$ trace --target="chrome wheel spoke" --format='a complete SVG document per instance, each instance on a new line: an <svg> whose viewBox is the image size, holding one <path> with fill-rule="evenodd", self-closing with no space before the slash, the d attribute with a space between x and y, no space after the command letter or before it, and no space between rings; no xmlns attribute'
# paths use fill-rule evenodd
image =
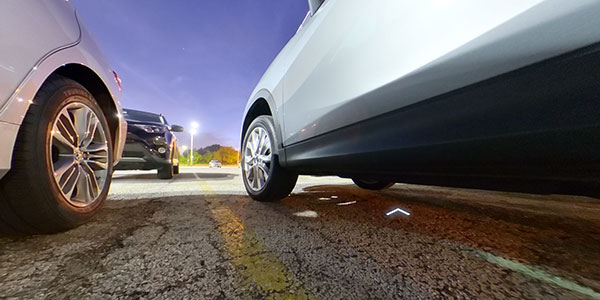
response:
<svg viewBox="0 0 600 300"><path fill-rule="evenodd" d="M108 166L107 162L104 161L100 159L95 160L91 159L87 159L89 160L85 160L85 163L89 165L94 170L106 170Z"/></svg>
<svg viewBox="0 0 600 300"><path fill-rule="evenodd" d="M79 173L78 179L76 183L76 190L72 196L72 200L76 200L81 203L86 203L90 201L89 198L89 189L87 185L87 178L85 177L89 176L89 175L85 173L80 165L78 165L78 169Z"/></svg>
<svg viewBox="0 0 600 300"><path fill-rule="evenodd" d="M252 156L255 156L257 151L258 145L258 141L257 139L259 138L257 132L253 132L252 135L251 144L249 148Z"/></svg>
<svg viewBox="0 0 600 300"><path fill-rule="evenodd" d="M57 129L52 131L52 137L54 141L58 142L63 148L72 150L75 148L74 143L75 142L71 140L63 134L63 132Z"/></svg>
<svg viewBox="0 0 600 300"><path fill-rule="evenodd" d="M264 154L268 151L270 150L270 141L268 137L268 136L264 130L261 130L260 133L260 141L257 152L256 154L259 155Z"/></svg>
<svg viewBox="0 0 600 300"><path fill-rule="evenodd" d="M77 167L73 158L64 157L55 163L54 177L60 188L64 190L74 173L74 171Z"/></svg>
<svg viewBox="0 0 600 300"><path fill-rule="evenodd" d="M255 155L257 155L261 153L265 144L265 137L264 132L263 130L259 130L257 134L257 139L258 139L256 144Z"/></svg>
<svg viewBox="0 0 600 300"><path fill-rule="evenodd" d="M84 192L86 203L94 199L100 193L100 189L98 184L94 170L86 163L80 165L84 175L83 177L86 183L81 185L84 186L86 191Z"/></svg>
<svg viewBox="0 0 600 300"><path fill-rule="evenodd" d="M90 115L86 119L85 131L83 133L83 137L81 143L81 147L87 147L93 142L95 135L97 129L99 124L99 120L98 120L93 112L89 111Z"/></svg>
<svg viewBox="0 0 600 300"><path fill-rule="evenodd" d="M253 186L258 189L260 188L258 177L258 170L257 166L253 166L252 170L253 176Z"/></svg>
<svg viewBox="0 0 600 300"><path fill-rule="evenodd" d="M72 167L65 171L65 172L61 179L63 180L62 185L60 185L60 189L67 197L71 197L79 180L80 176L80 171L78 166L74 164Z"/></svg>
<svg viewBox="0 0 600 300"><path fill-rule="evenodd" d="M71 118L69 114L64 110L58 117L53 127L52 133L53 141L57 141L60 145L56 145L65 148L73 149L78 143L76 130Z"/></svg>
<svg viewBox="0 0 600 300"><path fill-rule="evenodd" d="M108 145L103 143L98 143L96 144L92 144L85 147L82 147L82 150L89 153L107 153L108 149Z"/></svg>
<svg viewBox="0 0 600 300"><path fill-rule="evenodd" d="M265 165L264 164L260 164L256 167L262 172L260 172L263 179L263 182L266 182L268 179L269 175Z"/></svg>
<svg viewBox="0 0 600 300"><path fill-rule="evenodd" d="M74 108L69 111L73 117L73 124L76 131L78 137L79 137L77 146L81 146L82 143L86 135L86 129L87 129L90 117L90 113L93 114L93 112L86 107L81 106L78 108Z"/></svg>
<svg viewBox="0 0 600 300"><path fill-rule="evenodd" d="M258 156L260 160L261 161L265 163L269 163L271 162L271 158L270 154L268 155L258 155Z"/></svg>
<svg viewBox="0 0 600 300"><path fill-rule="evenodd" d="M93 144L83 149L87 157L84 161L87 164L92 167L92 170L96 170L100 169L104 170L108 168L108 146L105 144Z"/></svg>

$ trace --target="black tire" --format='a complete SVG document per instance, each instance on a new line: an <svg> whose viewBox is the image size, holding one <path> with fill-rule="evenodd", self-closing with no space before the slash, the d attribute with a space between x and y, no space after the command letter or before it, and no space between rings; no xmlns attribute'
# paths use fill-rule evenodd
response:
<svg viewBox="0 0 600 300"><path fill-rule="evenodd" d="M365 179L353 178L352 180L358 187L369 190L380 190L388 188L395 184L395 182L385 181L373 179Z"/></svg>
<svg viewBox="0 0 600 300"><path fill-rule="evenodd" d="M172 179L174 174L174 168L172 164L167 164L169 165L166 165L157 169L157 177L160 179Z"/></svg>
<svg viewBox="0 0 600 300"><path fill-rule="evenodd" d="M245 159L245 155L246 147L249 136L255 128L259 127L265 130L271 142L271 151L273 146L280 143L277 139L275 132L274 125L272 117L263 115L256 118L250 125L245 134L242 149L242 174L245 187L248 193L254 200L270 202L279 200L289 195L296 184L298 176L296 172L285 169L279 165L278 156L273 150L270 154L270 163L268 164L269 176L262 188L258 190L251 188L246 176Z"/></svg>
<svg viewBox="0 0 600 300"><path fill-rule="evenodd" d="M113 170L113 147L109 127L103 112L93 96L79 83L61 76L53 75L44 84L37 93L20 127L15 146L11 169L0 182L0 232L15 235L61 232L81 225L95 214L100 208L104 202L108 193ZM104 186L99 192L96 199L86 206L80 207L73 205L62 193L53 177L53 160L52 153L49 149L52 141L52 130L53 122L63 108L73 103L84 104L95 113L102 128L107 135L107 165Z"/></svg>
<svg viewBox="0 0 600 300"><path fill-rule="evenodd" d="M177 175L178 174L180 173L179 166L180 165L175 165L177 166L173 166L173 174Z"/></svg>

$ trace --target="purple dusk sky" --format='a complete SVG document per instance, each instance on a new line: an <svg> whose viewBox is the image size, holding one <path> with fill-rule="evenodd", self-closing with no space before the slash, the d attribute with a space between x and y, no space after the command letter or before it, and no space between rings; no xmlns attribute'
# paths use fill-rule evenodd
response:
<svg viewBox="0 0 600 300"><path fill-rule="evenodd" d="M307 0L221 0L217 1L163 0L75 0L74 3L80 15L103 49L112 66L123 80L123 107L164 114L169 122L189 128L191 121L197 121L200 125L200 133L195 136L194 143L195 148L216 143L238 148L243 110L250 94L269 64L298 28L308 9ZM189 145L189 133L177 133L181 144Z"/></svg>

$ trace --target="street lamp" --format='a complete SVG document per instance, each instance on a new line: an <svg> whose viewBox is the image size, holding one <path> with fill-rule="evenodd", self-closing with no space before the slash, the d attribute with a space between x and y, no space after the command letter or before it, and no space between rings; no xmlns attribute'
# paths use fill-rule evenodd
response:
<svg viewBox="0 0 600 300"><path fill-rule="evenodd" d="M193 138L196 133L197 133L197 129L199 126L200 125L196 122L192 122L191 124L190 135L191 139L190 140L191 145L190 146L190 166L194 165L193 164L193 153L194 149L193 144Z"/></svg>

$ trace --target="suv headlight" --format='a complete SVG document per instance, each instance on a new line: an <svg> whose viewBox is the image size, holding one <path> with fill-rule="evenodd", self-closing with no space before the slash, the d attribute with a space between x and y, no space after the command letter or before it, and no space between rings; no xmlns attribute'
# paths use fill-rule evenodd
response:
<svg viewBox="0 0 600 300"><path fill-rule="evenodd" d="M165 130L164 126L143 125L138 124L134 124L134 126L143 130L147 132L148 133L164 133L165 131Z"/></svg>

